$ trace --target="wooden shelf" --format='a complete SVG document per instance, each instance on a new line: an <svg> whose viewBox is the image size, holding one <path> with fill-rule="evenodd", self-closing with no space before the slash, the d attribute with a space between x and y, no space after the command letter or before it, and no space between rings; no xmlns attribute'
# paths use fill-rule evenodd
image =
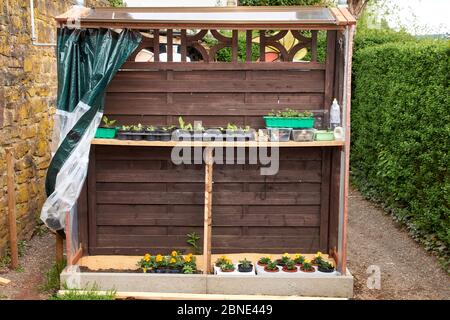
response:
<svg viewBox="0 0 450 320"><path fill-rule="evenodd" d="M229 141L159 141L148 141L142 140L138 141L111 139L93 139L92 144L95 145L104 145L127 146L165 147L173 147L177 146L182 147L341 147L345 145L345 141L336 140L332 141L322 141L300 142L291 141L287 142L268 142L246 141L248 142L241 141L237 142Z"/></svg>

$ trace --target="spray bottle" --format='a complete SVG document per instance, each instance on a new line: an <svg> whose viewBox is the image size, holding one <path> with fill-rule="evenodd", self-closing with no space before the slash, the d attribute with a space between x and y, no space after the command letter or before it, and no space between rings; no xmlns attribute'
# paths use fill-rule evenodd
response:
<svg viewBox="0 0 450 320"><path fill-rule="evenodd" d="M340 107L337 101L337 99L334 99L331 107L330 114L330 128L333 130L337 127L341 126Z"/></svg>

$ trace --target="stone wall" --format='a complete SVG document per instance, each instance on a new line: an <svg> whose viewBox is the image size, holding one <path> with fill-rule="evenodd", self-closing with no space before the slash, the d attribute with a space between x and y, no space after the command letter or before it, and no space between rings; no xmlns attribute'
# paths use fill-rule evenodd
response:
<svg viewBox="0 0 450 320"><path fill-rule="evenodd" d="M8 234L5 147L13 147L15 155L16 207L19 239L29 238L39 217L41 207L45 199L44 185L46 170L50 161L49 141L52 129L52 115L55 109L57 82L55 51L55 46L37 46L32 44L31 31L30 5L29 0L1 0L0 5L0 257L4 254L7 246ZM73 0L34 0L35 10L35 25L38 43L54 43L56 39L56 25L53 17L68 10L73 3ZM86 6L104 6L109 2L105 0L87 0Z"/></svg>

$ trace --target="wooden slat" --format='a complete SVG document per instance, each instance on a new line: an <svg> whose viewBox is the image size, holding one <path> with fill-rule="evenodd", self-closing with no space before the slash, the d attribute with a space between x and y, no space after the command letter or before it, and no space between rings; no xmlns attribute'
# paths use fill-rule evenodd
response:
<svg viewBox="0 0 450 320"><path fill-rule="evenodd" d="M338 21L336 21L338 25L344 25L348 24L347 19L339 8L335 8L331 7L330 10L336 19Z"/></svg>
<svg viewBox="0 0 450 320"><path fill-rule="evenodd" d="M187 38L186 29L182 29L181 32L181 60L182 62L186 62L187 48Z"/></svg>
<svg viewBox="0 0 450 320"><path fill-rule="evenodd" d="M91 148L89 156L88 174L87 179L87 187L89 191L88 200L89 219L88 220L89 248L98 246L97 245L96 224L96 209L97 205L96 186L96 148L97 148L94 144ZM88 253L91 253L90 248Z"/></svg>
<svg viewBox="0 0 450 320"><path fill-rule="evenodd" d="M353 25L356 24L357 20L356 19L350 12L347 8L343 7L339 7L341 8L338 8L342 15L347 20L347 24L349 25Z"/></svg>
<svg viewBox="0 0 450 320"><path fill-rule="evenodd" d="M247 30L246 33L246 60L247 62L251 62L252 60L252 43L253 45L252 38L252 30Z"/></svg>
<svg viewBox="0 0 450 320"><path fill-rule="evenodd" d="M258 63L240 62L236 63L220 62L209 63L199 62L155 62L151 63L133 62L128 61L123 64L120 70L123 72L141 70L145 71L186 70L234 70L238 71L245 70L273 70L271 71L280 70L325 70L325 64L316 62L295 63L289 62L263 63Z"/></svg>
<svg viewBox="0 0 450 320"><path fill-rule="evenodd" d="M205 170L205 180L204 203L204 224L203 228L204 233L203 242L203 264L204 266L203 273L207 274L211 272L211 255L212 223L212 205L213 197L212 193L213 185L213 149L206 149Z"/></svg>
<svg viewBox="0 0 450 320"><path fill-rule="evenodd" d="M233 199L233 205L255 205L259 204L272 205L316 205L320 204L320 194L311 192L309 193L284 192L272 192L266 195L262 192L221 192L213 195L213 201L218 205L227 205ZM105 204L125 204L129 203L140 204L203 204L203 194L200 192L149 192L143 191L139 192L117 191L113 192L107 191L99 191L97 194L97 202Z"/></svg>
<svg viewBox="0 0 450 320"><path fill-rule="evenodd" d="M209 142L193 141L194 142L184 141L169 141L165 142L161 141L147 141L143 140L139 141L111 139L101 139L97 138L92 140L93 145L129 146L165 147L172 147L177 146L184 147L205 147L209 146L218 147L281 147L285 148L312 147L338 147L344 145L344 141L337 140L331 141L294 142L294 141L274 143L275 142L258 142L254 141L244 142L232 142L228 141L218 142L213 141Z"/></svg>
<svg viewBox="0 0 450 320"><path fill-rule="evenodd" d="M320 93L324 92L322 75L320 73L315 76L298 74L298 82L275 82L272 80L246 80L229 82L221 80L199 80L195 81L195 86L192 81L174 80L159 81L147 80L116 80L111 83L107 92L193 92L250 92L287 92L300 93L298 92Z"/></svg>
<svg viewBox="0 0 450 320"><path fill-rule="evenodd" d="M159 29L154 29L153 32L154 46L153 44L154 54L154 60L155 62L159 62L159 58L160 50L159 45L160 47L159 38Z"/></svg>
<svg viewBox="0 0 450 320"><path fill-rule="evenodd" d="M236 63L238 60L238 30L233 30L232 33L232 41L231 45L232 53L232 62Z"/></svg>
<svg viewBox="0 0 450 320"><path fill-rule="evenodd" d="M259 33L259 40L260 54L259 61L261 62L265 62L265 53L266 49L265 34L265 30L260 30Z"/></svg>
<svg viewBox="0 0 450 320"><path fill-rule="evenodd" d="M299 214L292 214L284 215L280 213L271 215L263 214L249 214L245 215L233 214L217 214L213 207L214 215L213 226L233 227L237 228L245 226L250 227L254 226L259 227L269 226L272 227L320 227L320 217L316 214L301 214L302 207L294 206ZM141 214L137 215L132 213L133 211L121 214L109 214L103 213L99 209L97 221L97 226L122 226L126 225L141 226L149 225L156 226L202 226L202 220L201 212L195 213L188 213L181 215L178 213L155 213Z"/></svg>
<svg viewBox="0 0 450 320"><path fill-rule="evenodd" d="M326 64L325 81L324 104L324 109L329 111L333 98L334 77L335 69L335 57L336 35L336 31L327 31L327 43ZM328 128L329 122L329 112L325 112L324 122Z"/></svg>
<svg viewBox="0 0 450 320"><path fill-rule="evenodd" d="M167 29L167 49L166 47L167 53L167 62L172 62L173 60L173 30L171 29Z"/></svg>
<svg viewBox="0 0 450 320"><path fill-rule="evenodd" d="M317 48L318 44L317 43L317 39L318 31L313 31L315 30L311 31L311 36L312 34L311 41L311 61L313 62L317 62Z"/></svg>
<svg viewBox="0 0 450 320"><path fill-rule="evenodd" d="M322 172L321 195L321 210L320 219L321 217L320 226L320 247L322 252L326 252L328 247L328 243L329 211L330 210L329 205L330 183L331 165L330 161L331 157L330 149L324 148L322 154Z"/></svg>

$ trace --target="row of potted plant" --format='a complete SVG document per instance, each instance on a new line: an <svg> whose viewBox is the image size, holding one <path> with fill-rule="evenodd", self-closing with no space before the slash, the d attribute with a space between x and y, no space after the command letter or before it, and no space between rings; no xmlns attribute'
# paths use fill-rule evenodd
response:
<svg viewBox="0 0 450 320"><path fill-rule="evenodd" d="M214 265L215 273L218 274L227 274L236 273L248 275L255 275L255 270L254 266L251 261L250 261L245 258L239 261L239 263L235 264L229 259L225 256L221 256L221 257L217 259Z"/></svg>
<svg viewBox="0 0 450 320"><path fill-rule="evenodd" d="M258 260L257 264L259 268L256 270L261 269L265 272L272 273L282 272L293 273L300 272L309 273L313 273L317 271L324 273L331 273L335 271L335 268L332 263L329 262L324 259L321 252L317 252L313 260L306 259L302 254L295 254L292 258L287 252L280 259L273 260L269 257L262 257Z"/></svg>
<svg viewBox="0 0 450 320"><path fill-rule="evenodd" d="M174 250L170 255L160 255L162 254L152 255L147 252L144 256L137 264L141 269L145 273L175 273L192 274L197 273L196 260L195 256L191 253L183 255L178 252Z"/></svg>

